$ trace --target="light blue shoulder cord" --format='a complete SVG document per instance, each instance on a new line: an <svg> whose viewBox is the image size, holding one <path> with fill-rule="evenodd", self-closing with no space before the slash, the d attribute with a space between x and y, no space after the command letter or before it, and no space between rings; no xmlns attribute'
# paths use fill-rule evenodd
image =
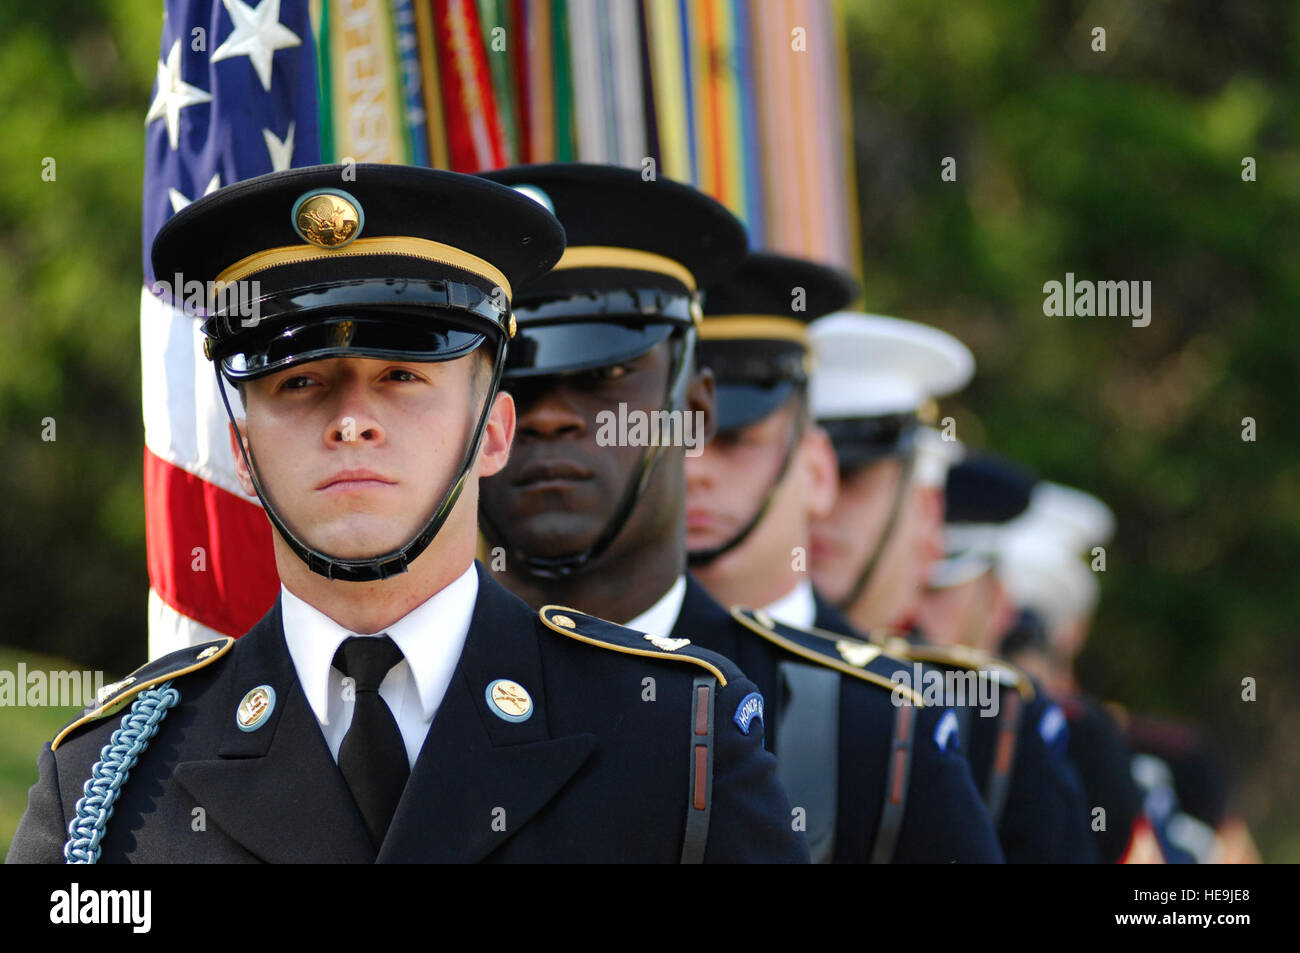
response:
<svg viewBox="0 0 1300 953"><path fill-rule="evenodd" d="M92 768L90 777L83 786L84 796L76 803L75 814L68 827L68 840L63 849L67 864L95 864L100 857L102 841L117 798L131 771L157 731L168 710L179 702L180 696L169 681L139 693Z"/></svg>

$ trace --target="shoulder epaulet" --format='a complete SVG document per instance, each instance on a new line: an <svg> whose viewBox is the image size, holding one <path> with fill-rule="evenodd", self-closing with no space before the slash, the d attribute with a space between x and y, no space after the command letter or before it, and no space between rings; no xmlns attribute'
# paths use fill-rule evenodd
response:
<svg viewBox="0 0 1300 953"><path fill-rule="evenodd" d="M61 730L51 743L51 749L55 750L70 733L82 726L112 715L119 711L139 693L155 685L204 668L224 656L234 644L235 638L224 637L179 650L150 661L121 680L102 686L92 703L85 708L67 725Z"/></svg>
<svg viewBox="0 0 1300 953"><path fill-rule="evenodd" d="M834 669L858 679L903 695L915 706L924 707L920 693L890 678L893 673L907 666L907 662L886 653L880 646L821 629L796 627L776 620L764 611L735 606L731 610L732 617L752 632L790 652L817 664Z"/></svg>
<svg viewBox="0 0 1300 953"><path fill-rule="evenodd" d="M1016 689L1027 703L1034 698L1035 692L1031 679L1017 667L984 651L961 645L941 646L927 644L903 643L897 650L913 661L926 662L989 673L1000 684Z"/></svg>
<svg viewBox="0 0 1300 953"><path fill-rule="evenodd" d="M638 631L564 606L546 605L539 610L539 618L549 629L572 639L621 653L689 663L710 671L718 680L721 687L729 684L724 669L727 660L715 653L692 644L689 639L677 639Z"/></svg>

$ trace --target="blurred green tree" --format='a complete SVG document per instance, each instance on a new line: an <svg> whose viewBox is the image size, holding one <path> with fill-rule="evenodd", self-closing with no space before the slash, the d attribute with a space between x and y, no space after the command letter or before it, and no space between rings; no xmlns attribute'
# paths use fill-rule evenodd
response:
<svg viewBox="0 0 1300 953"><path fill-rule="evenodd" d="M0 336L0 409L7 465L0 467L0 523L4 642L74 658L78 663L117 672L135 666L145 650L146 567L144 558L139 344L140 260L140 194L143 172L143 122L156 62L161 10L158 3L77 0L64 4L6 4L0 7L0 112L6 119L6 134L0 138Z"/></svg>
<svg viewBox="0 0 1300 953"><path fill-rule="evenodd" d="M1086 686L1138 709L1187 715L1213 727L1244 780L1242 807L1258 825L1267 858L1300 860L1296 804L1281 796L1300 776L1299 708L1286 689L1300 671L1296 611L1300 604L1300 461L1291 414L1300 401L1300 330L1294 317L1300 304L1300 158L1296 130L1300 12L1295 5L991 0L974 4L908 0L849 5L850 48L867 309L930 321L969 342L980 365L974 386L948 406L961 439L1017 456L1051 479L1087 488L1117 510L1120 532L1109 549L1102 605L1081 670ZM1154 307L1150 325L1139 329L1121 317L1045 317L1043 285L1071 272L1079 279L1150 280ZM1251 675L1259 681L1259 701L1242 702L1241 681ZM956 159L957 181L941 181L941 160ZM1094 50L1093 28L1106 30L1106 50ZM1245 417L1256 422L1256 440L1242 440Z"/></svg>

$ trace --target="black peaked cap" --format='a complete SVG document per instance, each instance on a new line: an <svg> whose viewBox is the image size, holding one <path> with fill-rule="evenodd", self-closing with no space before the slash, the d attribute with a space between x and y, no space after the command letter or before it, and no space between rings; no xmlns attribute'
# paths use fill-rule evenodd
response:
<svg viewBox="0 0 1300 953"><path fill-rule="evenodd" d="M847 306L859 293L858 281L842 270L814 262L768 252L755 252L726 280L704 289L704 319L698 347L699 364L712 370L717 382L718 428L727 433L758 422L783 406L807 382L808 352L806 326L818 318ZM796 289L803 290L796 303ZM785 319L767 323L766 318Z"/></svg>
<svg viewBox="0 0 1300 953"><path fill-rule="evenodd" d="M739 315L761 315L787 317L809 323L818 318L847 307L860 292L860 285L853 276L840 269L806 260L767 252L753 252L727 280L705 288L704 316ZM794 288L802 288L804 311L793 310Z"/></svg>
<svg viewBox="0 0 1300 953"><path fill-rule="evenodd" d="M646 181L639 170L617 166L579 163L553 163L517 166L480 173L483 178L510 186L530 186L544 193L565 230L569 247L604 246L650 252L678 263L694 276L697 291L726 278L742 261L749 245L743 224L721 203L691 186L661 176ZM522 290L522 297L590 290L644 287L647 279L666 290L682 290L677 283L632 269L585 269L557 270Z"/></svg>
<svg viewBox="0 0 1300 953"><path fill-rule="evenodd" d="M1037 479L1032 473L1012 461L990 454L981 454L966 459L950 469L945 487L945 521L950 524L967 523L1005 523L1020 515L1029 507L1032 491Z"/></svg>

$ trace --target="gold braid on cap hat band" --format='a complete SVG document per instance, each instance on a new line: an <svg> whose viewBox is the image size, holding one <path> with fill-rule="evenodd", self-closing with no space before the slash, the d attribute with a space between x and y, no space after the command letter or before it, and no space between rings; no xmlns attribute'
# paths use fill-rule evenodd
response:
<svg viewBox="0 0 1300 953"><path fill-rule="evenodd" d="M664 275L676 279L693 293L698 289L693 273L679 262L664 256L642 250L610 246L569 246L565 251L553 271L583 268L614 268L645 271Z"/></svg>
<svg viewBox="0 0 1300 953"><path fill-rule="evenodd" d="M700 340L783 340L807 346L807 324L797 319L770 315L750 314L707 315L699 334Z"/></svg>
<svg viewBox="0 0 1300 953"><path fill-rule="evenodd" d="M270 268L325 259L340 259L378 255L406 256L449 265L479 276L504 290L508 299L513 298L511 286L502 272L485 260L459 248L431 240L407 236L383 236L357 239L337 249L321 248L307 244L275 247L251 254L229 266L217 276L216 281L229 283Z"/></svg>

